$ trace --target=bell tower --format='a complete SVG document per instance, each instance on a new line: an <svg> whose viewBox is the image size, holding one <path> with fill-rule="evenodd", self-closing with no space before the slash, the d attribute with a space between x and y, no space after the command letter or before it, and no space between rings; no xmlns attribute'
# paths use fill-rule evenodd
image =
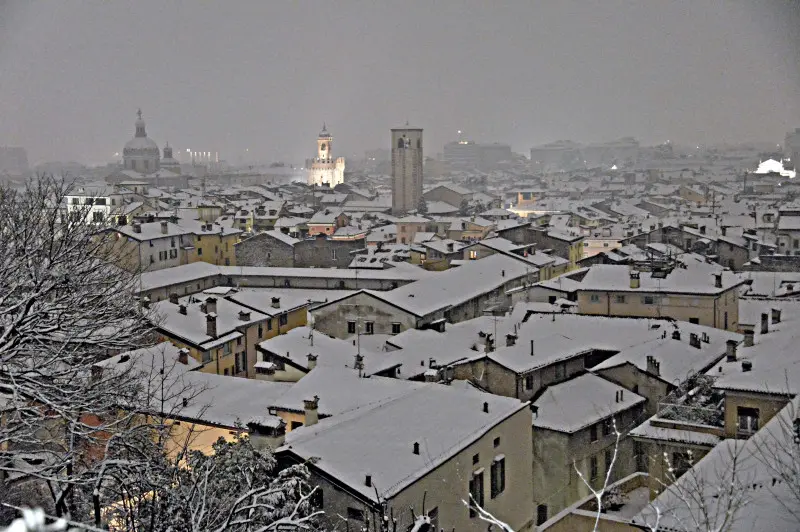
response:
<svg viewBox="0 0 800 532"><path fill-rule="evenodd" d="M322 162L329 162L332 158L332 142L333 138L327 130L326 124L323 124L323 128L318 137L318 159Z"/></svg>

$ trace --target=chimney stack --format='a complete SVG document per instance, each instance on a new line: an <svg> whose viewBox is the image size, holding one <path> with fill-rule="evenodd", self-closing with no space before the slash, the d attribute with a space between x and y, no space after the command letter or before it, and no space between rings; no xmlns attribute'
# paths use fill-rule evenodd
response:
<svg viewBox="0 0 800 532"><path fill-rule="evenodd" d="M726 341L726 362L735 362L737 359L737 352L738 342L735 340L731 339Z"/></svg>
<svg viewBox="0 0 800 532"><path fill-rule="evenodd" d="M179 297L177 293L174 292L169 294L169 299L170 303L175 304L177 305L179 302Z"/></svg>
<svg viewBox="0 0 800 532"><path fill-rule="evenodd" d="M414 442L413 445L413 451L412 449L413 454L418 455L420 454L420 447L418 442Z"/></svg>
<svg viewBox="0 0 800 532"><path fill-rule="evenodd" d="M672 339L676 340L680 340L681 339L681 335L680 331L676 329L676 330L673 331L672 335Z"/></svg>
<svg viewBox="0 0 800 532"><path fill-rule="evenodd" d="M484 402L483 405L483 411L484 413L488 413L489 411L489 406L488 402Z"/></svg>
<svg viewBox="0 0 800 532"><path fill-rule="evenodd" d="M304 400L304 404L305 426L311 426L316 424L319 420L318 413L318 407L319 397L315 395L313 399L308 400Z"/></svg>
<svg viewBox="0 0 800 532"><path fill-rule="evenodd" d="M214 297L210 297L205 300L207 314L208 313L216 313L217 311L217 299Z"/></svg>
<svg viewBox="0 0 800 532"><path fill-rule="evenodd" d="M271 306L276 309L280 308L280 297L272 297L271 300Z"/></svg>
<svg viewBox="0 0 800 532"><path fill-rule="evenodd" d="M446 246L448 252L453 252L454 250L454 243L452 242L448 242Z"/></svg>
<svg viewBox="0 0 800 532"><path fill-rule="evenodd" d="M781 309L777 308L772 308L771 311L771 319L773 324L776 324L781 322Z"/></svg>
<svg viewBox="0 0 800 532"><path fill-rule="evenodd" d="M769 329L769 316L766 312L761 314L760 327L760 334L764 335L768 333Z"/></svg>
<svg viewBox="0 0 800 532"><path fill-rule="evenodd" d="M132 226L133 232L136 233L140 234L141 232L141 224L137 222L136 222L132 224Z"/></svg>
<svg viewBox="0 0 800 532"><path fill-rule="evenodd" d="M742 371L744 372L748 372L752 370L752 362L748 360L743 360L742 363Z"/></svg>
<svg viewBox="0 0 800 532"><path fill-rule="evenodd" d="M630 273L630 288L632 289L636 289L640 288L640 272L633 270Z"/></svg>
<svg viewBox="0 0 800 532"><path fill-rule="evenodd" d="M372 479L371 475L365 475L365 486L370 487L372 486Z"/></svg>
<svg viewBox="0 0 800 532"><path fill-rule="evenodd" d="M217 316L214 312L206 314L206 335L216 339L217 333Z"/></svg>
<svg viewBox="0 0 800 532"><path fill-rule="evenodd" d="M309 370L313 370L316 366L317 364L317 360L318 356L311 353L310 352L307 356L307 367Z"/></svg>
<svg viewBox="0 0 800 532"><path fill-rule="evenodd" d="M751 325L744 329L744 347L752 347L754 344L754 330Z"/></svg>
<svg viewBox="0 0 800 532"><path fill-rule="evenodd" d="M646 369L647 373L652 374L650 375L660 376L660 362L658 362L654 356L648 355L646 358Z"/></svg>
<svg viewBox="0 0 800 532"><path fill-rule="evenodd" d="M241 310L243 311L239 311L238 316L240 321L245 321L245 322L250 320L250 312Z"/></svg>
<svg viewBox="0 0 800 532"><path fill-rule="evenodd" d="M535 351L534 350L534 342L533 338L530 342L530 355L533 356L534 356Z"/></svg>
<svg viewBox="0 0 800 532"><path fill-rule="evenodd" d="M178 352L178 362L184 365L188 365L189 348L181 348Z"/></svg>
<svg viewBox="0 0 800 532"><path fill-rule="evenodd" d="M277 426L263 426L256 422L252 421L247 424L249 431L249 437L254 447L260 450L268 448L272 450L276 449L284 443L285 439L286 425L283 420L279 419Z"/></svg>
<svg viewBox="0 0 800 532"><path fill-rule="evenodd" d="M185 304L179 304L178 309L180 314L185 315L187 315L187 308Z"/></svg>
<svg viewBox="0 0 800 532"><path fill-rule="evenodd" d="M166 221L162 221L160 224L161 230L161 234L165 234L164 235L168 234L168 222Z"/></svg>
<svg viewBox="0 0 800 532"><path fill-rule="evenodd" d="M701 348L701 344L700 337L695 333L690 333L690 340L689 342L690 346L700 349Z"/></svg>
<svg viewBox="0 0 800 532"><path fill-rule="evenodd" d="M506 345L507 347L514 346L516 342L517 336L514 334L507 334L506 337Z"/></svg>
<svg viewBox="0 0 800 532"><path fill-rule="evenodd" d="M716 273L715 275L714 273L715 283L715 288L722 288L722 273Z"/></svg>

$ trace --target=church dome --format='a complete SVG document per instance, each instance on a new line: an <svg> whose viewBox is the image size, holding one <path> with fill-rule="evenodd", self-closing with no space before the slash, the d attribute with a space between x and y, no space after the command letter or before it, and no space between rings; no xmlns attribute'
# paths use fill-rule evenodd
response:
<svg viewBox="0 0 800 532"><path fill-rule="evenodd" d="M135 124L136 127L135 136L125 144L123 151L123 155L142 155L159 157L160 151L156 143L151 139L146 136L145 123L142 117L141 109L137 112L138 118Z"/></svg>

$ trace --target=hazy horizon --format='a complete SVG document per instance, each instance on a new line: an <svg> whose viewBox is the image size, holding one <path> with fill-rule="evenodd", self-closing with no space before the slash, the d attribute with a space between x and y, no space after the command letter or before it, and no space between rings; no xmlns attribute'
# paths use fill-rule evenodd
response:
<svg viewBox="0 0 800 532"><path fill-rule="evenodd" d="M786 132L800 125L800 2L766 1L627 2L620 0L498 4L475 2L333 3L240 1L228 4L143 1L136 4L80 1L57 3L0 2L0 144L25 146L31 161L68 160L96 163L108 162L133 135L136 108L142 108L149 135L162 149L167 140L174 148L213 151L234 164L242 157L300 163L315 152L315 138L324 120L334 137L334 154L349 156L389 145L389 130L408 121L425 129L425 155L434 155L460 131L477 142L508 142L514 151L527 153L531 146L564 139L590 143L632 135L645 144L664 142L717 144L756 141L781 143Z"/></svg>

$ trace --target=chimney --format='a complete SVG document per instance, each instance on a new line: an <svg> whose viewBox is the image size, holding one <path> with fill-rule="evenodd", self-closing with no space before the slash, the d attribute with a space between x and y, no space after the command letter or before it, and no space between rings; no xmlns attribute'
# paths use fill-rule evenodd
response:
<svg viewBox="0 0 800 532"><path fill-rule="evenodd" d="M279 419L276 426L264 426L253 420L247 424L249 431L249 438L253 445L256 449L263 450L268 448L272 450L276 449L284 443L285 439L286 425L283 420Z"/></svg>
<svg viewBox="0 0 800 532"><path fill-rule="evenodd" d="M690 346L700 349L701 348L701 344L700 337L695 333L690 333L690 338L689 342Z"/></svg>
<svg viewBox="0 0 800 532"><path fill-rule="evenodd" d="M676 340L680 340L681 339L681 335L680 331L676 329L676 330L673 331L672 335L672 339Z"/></svg>
<svg viewBox="0 0 800 532"><path fill-rule="evenodd" d="M179 305L178 309L180 314L185 315L187 314L187 308L185 304L179 304Z"/></svg>
<svg viewBox="0 0 800 532"><path fill-rule="evenodd" d="M207 313L216 313L217 309L217 299L213 297L210 297L205 300L206 305L206 309Z"/></svg>
<svg viewBox="0 0 800 532"><path fill-rule="evenodd" d="M316 424L319 420L318 413L318 407L319 397L315 395L313 399L308 400L304 400L304 404L305 426L311 426Z"/></svg>
<svg viewBox="0 0 800 532"><path fill-rule="evenodd" d="M722 288L722 273L716 273L714 274L715 282L715 288Z"/></svg>
<svg viewBox="0 0 800 532"><path fill-rule="evenodd" d="M166 221L162 221L160 224L161 230L161 234L165 234L164 235L168 234L168 222Z"/></svg>
<svg viewBox="0 0 800 532"><path fill-rule="evenodd" d="M240 321L249 321L250 319L250 312L248 312L241 310L243 311L239 311L238 316Z"/></svg>
<svg viewBox="0 0 800 532"><path fill-rule="evenodd" d="M483 405L483 411L484 413L488 413L489 411L489 406L488 402L484 402Z"/></svg>
<svg viewBox="0 0 800 532"><path fill-rule="evenodd" d="M420 447L418 442L414 442L413 445L413 451L412 449L413 454L418 455L420 454Z"/></svg>
<svg viewBox="0 0 800 532"><path fill-rule="evenodd" d="M307 356L307 367L309 370L313 370L316 366L317 364L317 360L318 356L311 353L310 352Z"/></svg>
<svg viewBox="0 0 800 532"><path fill-rule="evenodd" d="M141 233L141 224L137 222L132 224L132 228L134 233Z"/></svg>
<svg viewBox="0 0 800 532"><path fill-rule="evenodd" d="M744 347L752 347L754 344L754 330L751 325L744 329Z"/></svg>
<svg viewBox="0 0 800 532"><path fill-rule="evenodd" d="M501 270L501 276L504 277L505 277L505 270Z"/></svg>
<svg viewBox="0 0 800 532"><path fill-rule="evenodd" d="M217 315L214 313L208 313L206 316L206 335L216 339L217 333Z"/></svg>
<svg viewBox="0 0 800 532"><path fill-rule="evenodd" d="M453 252L454 250L454 243L450 242L446 245L448 253L449 252Z"/></svg>
<svg viewBox="0 0 800 532"><path fill-rule="evenodd" d="M514 334L507 334L506 337L506 345L507 347L514 346L516 342L517 336Z"/></svg>
<svg viewBox="0 0 800 532"><path fill-rule="evenodd" d="M742 363L742 371L744 372L748 372L752 370L752 361L747 360L743 360Z"/></svg>
<svg viewBox="0 0 800 532"><path fill-rule="evenodd" d="M737 352L738 342L735 340L731 339L726 341L726 362L735 362L737 359Z"/></svg>
<svg viewBox="0 0 800 532"><path fill-rule="evenodd" d="M169 294L169 299L170 303L175 304L177 305L179 302L179 298L178 294L173 292Z"/></svg>
<svg viewBox="0 0 800 532"><path fill-rule="evenodd" d="M272 297L271 300L271 304L272 308L276 308L276 309L280 308L280 297Z"/></svg>
<svg viewBox="0 0 800 532"><path fill-rule="evenodd" d="M530 355L533 356L534 356L535 351L534 350L534 342L533 338L530 342Z"/></svg>
<svg viewBox="0 0 800 532"><path fill-rule="evenodd" d="M771 320L773 324L776 324L781 322L781 309L777 308L772 308L771 311Z"/></svg>
<svg viewBox="0 0 800 532"><path fill-rule="evenodd" d="M652 374L650 375L660 376L660 362L657 361L654 356L648 355L646 358L646 369L647 373Z"/></svg>
<svg viewBox="0 0 800 532"><path fill-rule="evenodd" d="M365 486L370 487L372 486L372 479L371 475L365 475Z"/></svg>
<svg viewBox="0 0 800 532"><path fill-rule="evenodd" d="M630 288L633 289L638 289L640 286L640 273L637 271L631 271L630 274Z"/></svg>
<svg viewBox="0 0 800 532"><path fill-rule="evenodd" d="M181 348L178 352L178 362L184 365L188 365L189 348Z"/></svg>
<svg viewBox="0 0 800 532"><path fill-rule="evenodd" d="M760 334L764 335L768 333L769 331L769 316L766 312L761 314L760 327Z"/></svg>

